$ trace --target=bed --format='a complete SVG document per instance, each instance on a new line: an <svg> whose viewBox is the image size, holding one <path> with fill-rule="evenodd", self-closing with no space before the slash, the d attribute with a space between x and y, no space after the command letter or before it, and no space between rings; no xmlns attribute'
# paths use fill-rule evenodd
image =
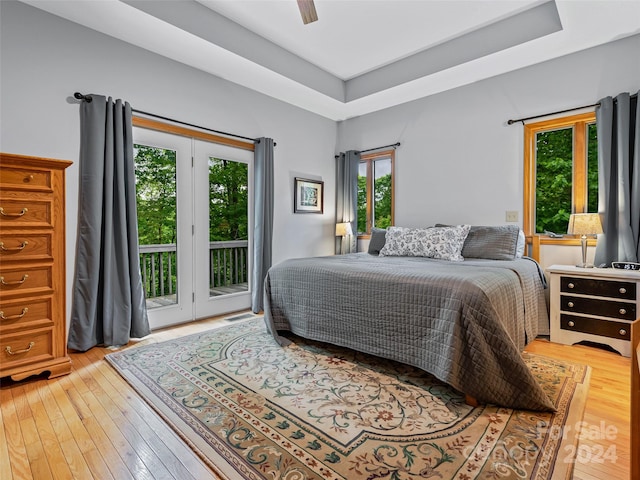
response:
<svg viewBox="0 0 640 480"><path fill-rule="evenodd" d="M451 257L423 256L384 253L390 242L391 227L386 234L387 241L378 254L368 252L313 258L290 259L272 267L265 278L265 321L269 330L283 346L290 341L279 333L287 331L302 337L334 344L419 367L481 403L490 403L512 408L538 410L554 410L554 406L524 363L521 352L538 334L548 333L548 315L544 298L544 276L538 264L532 259L514 254L502 259L469 257L473 250L468 247L464 261L451 261ZM457 254L465 253L464 245L471 247L472 236L469 232L469 242L461 244Z"/></svg>

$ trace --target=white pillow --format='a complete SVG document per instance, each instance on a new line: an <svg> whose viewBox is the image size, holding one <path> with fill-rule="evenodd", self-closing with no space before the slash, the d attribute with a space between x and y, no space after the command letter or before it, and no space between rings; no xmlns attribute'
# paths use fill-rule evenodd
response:
<svg viewBox="0 0 640 480"><path fill-rule="evenodd" d="M462 248L470 229L470 224L448 227L435 227L423 229L418 228L390 227L387 230L385 246L380 250L380 256L418 256L455 261L463 261L465 257L461 255Z"/></svg>
<svg viewBox="0 0 640 480"><path fill-rule="evenodd" d="M524 255L524 253L526 245L526 240L525 233L520 229L519 231L516 249L516 258L522 258Z"/></svg>

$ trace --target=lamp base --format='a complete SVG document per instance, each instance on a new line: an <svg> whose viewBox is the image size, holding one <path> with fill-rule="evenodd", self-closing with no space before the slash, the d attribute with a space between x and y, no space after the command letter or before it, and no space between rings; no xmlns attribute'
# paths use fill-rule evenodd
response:
<svg viewBox="0 0 640 480"><path fill-rule="evenodd" d="M584 263L586 264L577 264L576 267L581 268L594 268L594 264L590 264Z"/></svg>

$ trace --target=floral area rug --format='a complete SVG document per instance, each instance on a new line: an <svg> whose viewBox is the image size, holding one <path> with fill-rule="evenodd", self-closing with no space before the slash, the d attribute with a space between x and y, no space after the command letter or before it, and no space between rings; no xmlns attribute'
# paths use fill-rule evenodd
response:
<svg viewBox="0 0 640 480"><path fill-rule="evenodd" d="M463 480L480 479L546 479L569 478L588 387L590 367L525 354L527 363L558 409L556 413L521 411L488 405L473 408L464 402L464 396L421 370L338 347L292 337L294 344L281 348L267 332L261 316L247 321L164 342L131 348L107 355L107 360L221 477L232 479L296 479L401 480L430 478Z"/></svg>

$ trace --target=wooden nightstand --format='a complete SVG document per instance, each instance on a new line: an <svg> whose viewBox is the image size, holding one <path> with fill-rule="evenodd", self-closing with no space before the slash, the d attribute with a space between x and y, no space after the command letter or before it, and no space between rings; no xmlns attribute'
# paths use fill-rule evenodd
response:
<svg viewBox="0 0 640 480"><path fill-rule="evenodd" d="M608 268L584 268L562 265L554 265L546 269L550 276L550 341L563 344L573 344L584 341L607 345L626 357L631 357L630 324L640 317L640 272Z"/></svg>

